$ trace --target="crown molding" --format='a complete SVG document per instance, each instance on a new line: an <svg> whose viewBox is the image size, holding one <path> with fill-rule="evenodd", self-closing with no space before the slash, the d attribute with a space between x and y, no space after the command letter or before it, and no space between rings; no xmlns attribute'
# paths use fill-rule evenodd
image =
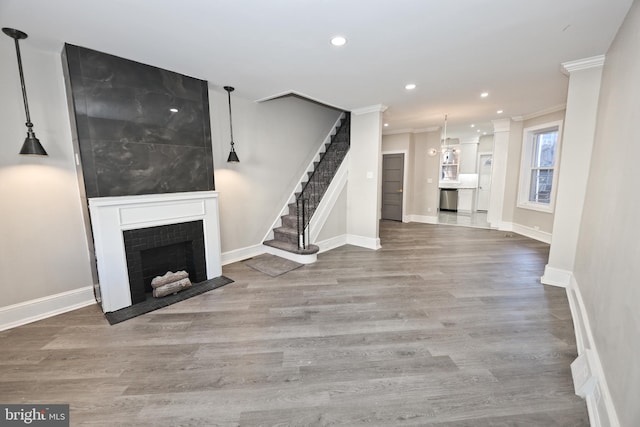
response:
<svg viewBox="0 0 640 427"><path fill-rule="evenodd" d="M573 72L592 68L601 67L604 65L605 59L605 55L599 55L591 57L578 60L565 62L561 63L562 71L564 75L569 75Z"/></svg>
<svg viewBox="0 0 640 427"><path fill-rule="evenodd" d="M511 119L499 119L495 120L491 120L494 127L494 133L497 132L507 132L511 129L510 128Z"/></svg>
<svg viewBox="0 0 640 427"><path fill-rule="evenodd" d="M383 131L383 135L391 135L409 133L413 134L438 131L442 128L438 126L434 126L432 127L415 129L411 128L406 128L402 129L394 130Z"/></svg>
<svg viewBox="0 0 640 427"><path fill-rule="evenodd" d="M409 133L414 133L413 130L414 129L406 128L404 129L403 129L384 131L381 133L384 135L393 135Z"/></svg>
<svg viewBox="0 0 640 427"><path fill-rule="evenodd" d="M411 132L413 133L417 133L432 132L441 130L441 126L430 126L432 127L422 128L416 129Z"/></svg>
<svg viewBox="0 0 640 427"><path fill-rule="evenodd" d="M351 114L359 115L371 113L378 112L382 113L387 110L388 106L381 104L378 104L365 107L364 107L351 110Z"/></svg>
<svg viewBox="0 0 640 427"><path fill-rule="evenodd" d="M564 104L559 104L539 111L524 115L518 116L513 116L511 119L514 121L519 122L543 116L549 114L561 111L566 110L566 103L562 103Z"/></svg>

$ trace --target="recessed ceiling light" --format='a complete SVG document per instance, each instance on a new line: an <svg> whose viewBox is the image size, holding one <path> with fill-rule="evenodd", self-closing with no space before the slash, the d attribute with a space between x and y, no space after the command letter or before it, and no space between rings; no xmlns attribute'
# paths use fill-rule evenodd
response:
<svg viewBox="0 0 640 427"><path fill-rule="evenodd" d="M416 84L411 83L406 85L405 84L405 89L408 90L412 90L416 88Z"/></svg>
<svg viewBox="0 0 640 427"><path fill-rule="evenodd" d="M341 36L334 36L330 41L333 46L341 46L345 45L347 41L345 37Z"/></svg>
<svg viewBox="0 0 640 427"><path fill-rule="evenodd" d="M482 131L479 129L477 129L477 132L479 133Z"/></svg>
<svg viewBox="0 0 640 427"><path fill-rule="evenodd" d="M503 110L497 110L496 113L498 114L502 114L503 112Z"/></svg>
<svg viewBox="0 0 640 427"><path fill-rule="evenodd" d="M473 128L475 127L475 124L471 124L470 127Z"/></svg>
<svg viewBox="0 0 640 427"><path fill-rule="evenodd" d="M177 108L170 108L169 110L170 112L175 113L179 111Z"/></svg>
<svg viewBox="0 0 640 427"><path fill-rule="evenodd" d="M489 93L488 92L484 92L479 95L483 98L485 98L489 96Z"/></svg>
<svg viewBox="0 0 640 427"><path fill-rule="evenodd" d="M388 127L390 125L388 123L384 123L383 125L384 127Z"/></svg>

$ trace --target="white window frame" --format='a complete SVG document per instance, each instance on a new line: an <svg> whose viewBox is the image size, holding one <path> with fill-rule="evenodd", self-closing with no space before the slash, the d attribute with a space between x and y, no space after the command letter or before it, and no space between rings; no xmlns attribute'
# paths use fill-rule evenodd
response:
<svg viewBox="0 0 640 427"><path fill-rule="evenodd" d="M549 122L523 129L523 136L520 171L517 205L518 208L527 209L550 213L554 212L558 176L559 172L563 120L558 121ZM536 133L557 130L558 136L554 161L550 198L550 204L529 201L529 195L532 171L533 151Z"/></svg>

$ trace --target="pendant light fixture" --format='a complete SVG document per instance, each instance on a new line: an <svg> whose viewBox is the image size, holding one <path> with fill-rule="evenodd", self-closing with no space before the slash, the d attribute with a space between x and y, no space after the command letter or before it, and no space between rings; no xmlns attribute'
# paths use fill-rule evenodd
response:
<svg viewBox="0 0 640 427"><path fill-rule="evenodd" d="M234 91L234 88L230 86L224 86L224 89L227 91L228 95L229 115L230 127L231 143L230 141L231 149L227 161L228 162L234 162L236 163L240 161L235 151L234 146L233 134L232 119L231 98L230 96L232 91Z"/></svg>
<svg viewBox="0 0 640 427"><path fill-rule="evenodd" d="M24 104L26 117L27 134L20 152L23 155L47 155L47 153L36 136L33 130L33 124L30 119L26 90L22 66L19 44L18 40L27 38L27 34L16 29L10 28L2 28L2 31L8 36L14 39L17 57L18 66Z"/></svg>
<svg viewBox="0 0 640 427"><path fill-rule="evenodd" d="M444 124L443 128L444 132L443 136L442 143L443 148L447 146L447 120L448 116L446 113L444 119Z"/></svg>

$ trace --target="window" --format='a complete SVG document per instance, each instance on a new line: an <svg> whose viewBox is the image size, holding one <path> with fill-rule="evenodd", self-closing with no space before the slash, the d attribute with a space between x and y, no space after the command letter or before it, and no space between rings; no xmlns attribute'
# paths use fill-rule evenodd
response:
<svg viewBox="0 0 640 427"><path fill-rule="evenodd" d="M560 121L524 129L523 136L523 143L518 200L518 207L548 212L553 212L555 195L555 184L557 179L559 150L562 122Z"/></svg>

